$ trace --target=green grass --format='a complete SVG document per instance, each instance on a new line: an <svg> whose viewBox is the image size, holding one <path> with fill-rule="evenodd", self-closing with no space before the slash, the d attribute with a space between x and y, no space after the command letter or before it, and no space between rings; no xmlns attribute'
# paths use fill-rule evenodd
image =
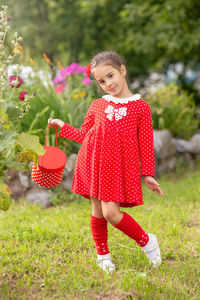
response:
<svg viewBox="0 0 200 300"><path fill-rule="evenodd" d="M112 275L104 273L96 264L96 253L90 230L90 223L91 205L89 200L78 196L77 200L73 202L67 201L65 205L53 207L43 210L39 205L31 206L22 198L18 203L14 203L9 211L0 213L0 299L114 299L200 299L200 249L199 245L200 237L200 167L198 166L194 171L183 170L178 174L172 173L161 176L158 180L164 193L164 198L158 196L143 185L144 205L140 207L121 209L134 217L147 232L156 233L159 239L163 260L163 265L156 270L150 267L147 259L135 242L109 224L108 228L109 236L109 247L113 260L117 267L116 272Z"/></svg>

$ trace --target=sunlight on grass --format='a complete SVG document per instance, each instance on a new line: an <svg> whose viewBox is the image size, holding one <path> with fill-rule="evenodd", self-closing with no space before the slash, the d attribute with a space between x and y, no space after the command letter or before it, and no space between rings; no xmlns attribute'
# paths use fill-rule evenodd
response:
<svg viewBox="0 0 200 300"><path fill-rule="evenodd" d="M172 173L161 176L158 180L164 193L164 198L154 194L143 185L144 205L140 207L122 209L130 214L147 232L156 233L159 239L163 260L162 266L156 270L150 267L147 259L135 242L109 224L108 228L109 234L109 247L113 260L117 267L116 272L112 275L103 273L96 264L96 253L90 230L90 221L91 207L90 202L80 196L78 200L44 210L38 205L32 206L22 199L18 203L14 203L9 211L0 213L0 238L1 242L0 249L0 299L149 299L199 299L200 261L199 257L200 197L200 170L198 168L192 171L184 171L182 175Z"/></svg>

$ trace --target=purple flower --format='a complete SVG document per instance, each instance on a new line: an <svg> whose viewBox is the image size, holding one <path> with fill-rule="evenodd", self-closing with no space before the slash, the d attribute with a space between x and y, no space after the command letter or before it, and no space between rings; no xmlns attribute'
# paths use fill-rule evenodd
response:
<svg viewBox="0 0 200 300"><path fill-rule="evenodd" d="M13 18L7 17L6 20L9 21ZM3 18L1 17L0 17L1 20Z"/></svg>
<svg viewBox="0 0 200 300"><path fill-rule="evenodd" d="M69 66L60 71L60 75L64 80L67 76L71 75L71 71Z"/></svg>
<svg viewBox="0 0 200 300"><path fill-rule="evenodd" d="M82 72L81 68L82 68L78 63L74 62L72 64L68 66L70 73L71 71L71 75L72 75L76 73L81 73Z"/></svg>
<svg viewBox="0 0 200 300"><path fill-rule="evenodd" d="M61 83L65 80L65 76L64 78L61 73L60 74L61 70L59 73L53 80L54 85L56 85L57 83Z"/></svg>
<svg viewBox="0 0 200 300"><path fill-rule="evenodd" d="M64 80L65 82L66 77L70 76L74 74L81 74L81 73L85 74L85 67L83 67L77 63L75 62L74 62L65 68L61 70L60 71L57 76L53 79L53 82L56 86L56 84L61 83L63 84Z"/></svg>
<svg viewBox="0 0 200 300"><path fill-rule="evenodd" d="M80 65L77 65L76 72L79 74L84 73L84 69L86 69Z"/></svg>
<svg viewBox="0 0 200 300"><path fill-rule="evenodd" d="M88 86L91 84L91 80L88 78L84 78L82 81L82 83Z"/></svg>

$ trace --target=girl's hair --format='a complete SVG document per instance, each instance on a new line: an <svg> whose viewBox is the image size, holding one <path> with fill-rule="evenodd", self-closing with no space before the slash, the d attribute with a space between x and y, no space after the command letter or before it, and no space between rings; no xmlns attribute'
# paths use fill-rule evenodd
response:
<svg viewBox="0 0 200 300"><path fill-rule="evenodd" d="M104 63L110 65L114 68L120 70L121 65L124 64L122 57L120 57L120 55L114 51L103 51L98 53L92 58L91 63L91 74L93 70L98 64Z"/></svg>

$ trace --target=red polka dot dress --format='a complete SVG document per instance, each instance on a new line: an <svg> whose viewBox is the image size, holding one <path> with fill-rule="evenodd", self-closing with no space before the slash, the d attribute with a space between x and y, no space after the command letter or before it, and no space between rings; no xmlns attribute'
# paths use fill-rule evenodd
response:
<svg viewBox="0 0 200 300"><path fill-rule="evenodd" d="M101 99L97 99L92 102L80 130L66 123L62 127L58 136L76 141L82 145L78 153L74 174L72 186L72 191L86 198L95 197L99 200L117 202L123 207L131 207L143 204L141 175L148 175L155 176L154 147L153 129L151 112L149 104L145 101L141 99L139 93L127 98L115 98L110 95L104 95Z"/></svg>

